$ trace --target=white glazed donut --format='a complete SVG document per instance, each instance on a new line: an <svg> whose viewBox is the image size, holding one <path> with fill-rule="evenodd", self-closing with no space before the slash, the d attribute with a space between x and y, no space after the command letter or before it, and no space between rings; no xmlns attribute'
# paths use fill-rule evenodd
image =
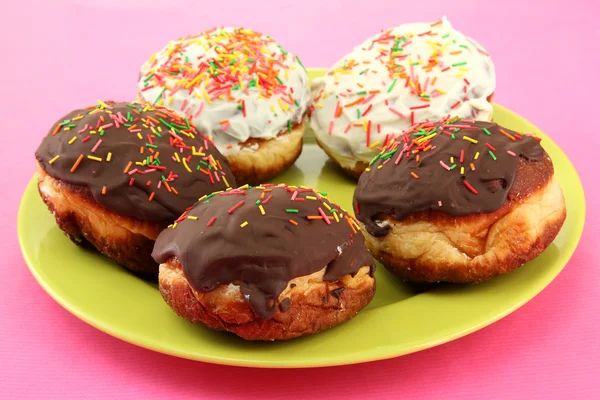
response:
<svg viewBox="0 0 600 400"><path fill-rule="evenodd" d="M244 28L224 28L210 30L201 34L171 41L142 66L138 84L138 96L147 101L165 105L183 114L194 122L199 131L212 138L217 147L228 158L235 175L237 171L244 175L255 173L253 178L260 179L277 173L291 165L299 153L302 139L303 120L310 101L310 96L307 73L299 58L286 51L270 37ZM276 161L282 159L279 165L264 165L266 172L261 170L241 171L251 160L240 160L240 154L250 157L250 153L260 151L261 144L272 139L281 139L289 154L270 154L261 158ZM268 152L277 151L278 146L269 145ZM288 136L294 136L292 145Z"/></svg>
<svg viewBox="0 0 600 400"><path fill-rule="evenodd" d="M312 88L311 126L321 147L343 168L352 175L359 176L381 147L417 122L429 120L436 121L450 114L478 120L491 120L493 111L490 101L495 89L495 71L491 58L478 43L452 28L445 17L434 23L416 23L402 25L385 31L368 39L336 63L325 76L314 80Z"/></svg>

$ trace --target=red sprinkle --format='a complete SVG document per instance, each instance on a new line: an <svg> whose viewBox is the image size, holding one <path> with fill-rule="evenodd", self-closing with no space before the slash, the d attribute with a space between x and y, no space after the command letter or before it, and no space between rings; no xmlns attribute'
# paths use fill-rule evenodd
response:
<svg viewBox="0 0 600 400"><path fill-rule="evenodd" d="M231 214L238 208L242 206L245 202L246 201L242 200L228 210L228 213Z"/></svg>
<svg viewBox="0 0 600 400"><path fill-rule="evenodd" d="M217 218L213 216L209 221L208 220L207 226L211 226L215 221L216 219Z"/></svg>
<svg viewBox="0 0 600 400"><path fill-rule="evenodd" d="M470 185L465 179L463 182L463 183L471 192L477 195L478 194L477 190Z"/></svg>

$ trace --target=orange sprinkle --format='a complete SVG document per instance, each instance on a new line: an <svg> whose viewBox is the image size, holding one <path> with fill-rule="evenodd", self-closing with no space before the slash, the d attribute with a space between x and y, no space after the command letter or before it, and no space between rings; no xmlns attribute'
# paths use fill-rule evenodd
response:
<svg viewBox="0 0 600 400"><path fill-rule="evenodd" d="M514 141L515 139L515 137L502 129L500 129L500 131L501 133L509 138Z"/></svg>
<svg viewBox="0 0 600 400"><path fill-rule="evenodd" d="M132 165L132 161L130 161L127 165L125 169L124 168L124 173L128 173L129 170Z"/></svg>
<svg viewBox="0 0 600 400"><path fill-rule="evenodd" d="M419 162L420 160L420 156L418 153L416 156L416 162Z"/></svg>
<svg viewBox="0 0 600 400"><path fill-rule="evenodd" d="M294 225L298 225L299 224L295 221L290 219L289 222Z"/></svg>
<svg viewBox="0 0 600 400"><path fill-rule="evenodd" d="M411 174L415 179L419 179L419 177L415 172L411 172Z"/></svg>
<svg viewBox="0 0 600 400"><path fill-rule="evenodd" d="M361 103L364 99L364 96L362 96L353 102L345 105L344 107L350 107L357 104Z"/></svg>
<svg viewBox="0 0 600 400"><path fill-rule="evenodd" d="M58 124L52 134L52 136L56 135L60 130L61 126L59 125Z"/></svg>
<svg viewBox="0 0 600 400"><path fill-rule="evenodd" d="M140 146L140 154L143 154L144 152L144 147L142 146Z"/></svg>
<svg viewBox="0 0 600 400"><path fill-rule="evenodd" d="M174 192L177 196L178 194L177 190L173 187L171 187L173 193Z"/></svg>
<svg viewBox="0 0 600 400"><path fill-rule="evenodd" d="M103 186L101 194L102 193L104 196L106 193L106 186Z"/></svg>
<svg viewBox="0 0 600 400"><path fill-rule="evenodd" d="M79 165L82 161L85 155L81 154L72 167L70 171L71 173L75 172L75 171Z"/></svg>
<svg viewBox="0 0 600 400"><path fill-rule="evenodd" d="M475 167L473 163L470 163L470 167L472 171L475 171Z"/></svg>
<svg viewBox="0 0 600 400"><path fill-rule="evenodd" d="M148 200L149 202L152 201L153 197L154 199L155 193L156 192L152 192L149 197Z"/></svg>
<svg viewBox="0 0 600 400"><path fill-rule="evenodd" d="M435 76L432 81L431 84L433 86L435 85L437 78L437 76Z"/></svg>
<svg viewBox="0 0 600 400"><path fill-rule="evenodd" d="M163 181L165 187L167 188L168 192L171 192L172 190L170 186L167 181Z"/></svg>
<svg viewBox="0 0 600 400"><path fill-rule="evenodd" d="M310 220L324 219L323 218L323 217L319 215L320 216L307 216L306 218Z"/></svg>

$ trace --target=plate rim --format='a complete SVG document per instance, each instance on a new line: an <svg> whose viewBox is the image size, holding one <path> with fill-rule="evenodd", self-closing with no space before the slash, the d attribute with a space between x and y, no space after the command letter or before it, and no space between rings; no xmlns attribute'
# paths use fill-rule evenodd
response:
<svg viewBox="0 0 600 400"><path fill-rule="evenodd" d="M571 177L573 183L580 191L583 203L583 208L578 210L578 214L573 216L573 234L576 238L563 252L566 256L564 265L544 278L536 288L528 292L524 298L481 322L447 335L437 340L433 339L410 347L404 347L395 351L389 347L375 347L368 354L358 353L352 356L337 356L309 361L277 360L266 360L238 359L225 356L201 355L191 355L182 351L145 339L136 334L127 334L118 329L111 330L109 326L87 315L75 305L67 301L48 284L34 267L33 263L25 249L24 236L24 200L30 186L35 184L37 173L30 179L21 197L17 217L17 234L21 253L28 268L37 282L47 294L65 309L79 319L104 333L131 344L153 351L181 358L221 365L258 368L306 368L329 367L356 364L394 358L420 351L453 341L484 328L511 314L530 301L549 285L567 265L578 246L584 229L587 206L584 189L577 171L566 153L552 140L550 136L544 133L544 141L549 141L560 153L574 173ZM493 104L502 111L533 126L536 131L543 133L537 126L518 114L498 104Z"/></svg>

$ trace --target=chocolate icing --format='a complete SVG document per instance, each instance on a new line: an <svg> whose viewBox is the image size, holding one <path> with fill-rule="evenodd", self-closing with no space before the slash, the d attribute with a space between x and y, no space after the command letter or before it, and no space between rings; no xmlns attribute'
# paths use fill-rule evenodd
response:
<svg viewBox="0 0 600 400"><path fill-rule="evenodd" d="M89 188L94 199L107 209L117 213L142 220L170 223L201 196L236 184L227 162L212 143L196 131L195 127L173 111L164 107L135 103L99 102L99 106L74 110L53 125L36 152L36 157L42 167L50 176L72 184ZM78 166L71 172L81 155L82 159ZM101 161L87 158L98 157ZM50 163L58 155L57 159Z"/></svg>
<svg viewBox="0 0 600 400"><path fill-rule="evenodd" d="M359 226L352 216L310 189L281 186L264 185L254 188L242 188L201 199L192 209L185 213L171 226L159 235L152 255L157 263L165 263L173 256L177 257L191 286L198 292L209 292L221 285L239 281L242 294L256 314L267 320L275 313L279 296L293 278L309 275L326 267L324 281L333 282L348 274L354 275L362 266L371 266L371 275L375 268L373 259L364 244L364 236L355 229ZM330 224L325 222L319 209L328 217ZM282 304L282 310L290 305ZM266 214L261 214L260 205Z"/></svg>
<svg viewBox="0 0 600 400"><path fill-rule="evenodd" d="M416 212L439 211L454 216L493 212L503 205L514 182L519 162L536 163L545 159L545 153L539 142L539 138L520 134L493 123L449 119L436 123L427 123L412 128L387 146L373 161L367 172L362 175L354 194L354 201L357 217L365 225L368 232L377 237L386 235L389 229L387 225L381 226L376 222L383 216L390 216L397 220L401 220ZM460 151L464 151L462 163ZM460 172L464 166L464 175ZM471 162L476 169L471 169Z"/></svg>

